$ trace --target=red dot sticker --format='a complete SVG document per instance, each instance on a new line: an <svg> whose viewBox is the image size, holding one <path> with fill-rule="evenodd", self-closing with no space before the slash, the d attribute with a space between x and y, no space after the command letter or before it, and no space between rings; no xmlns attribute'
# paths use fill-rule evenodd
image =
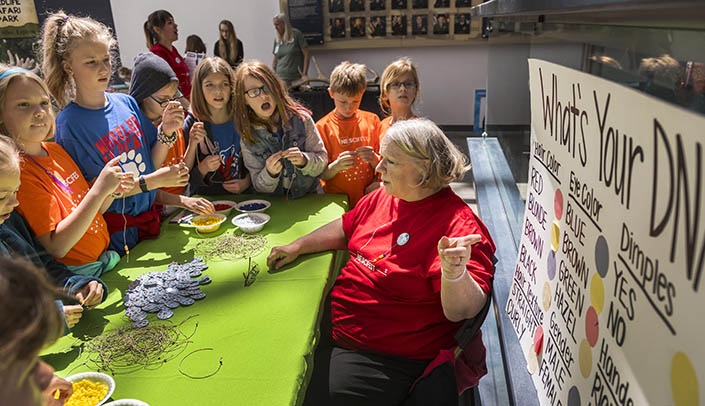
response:
<svg viewBox="0 0 705 406"><path fill-rule="evenodd" d="M590 306L587 311L585 324L586 332L586 338L590 346L593 347L595 346L599 336L599 322L597 313L594 307Z"/></svg>
<svg viewBox="0 0 705 406"><path fill-rule="evenodd" d="M534 350L537 355L541 355L542 350L544 334L543 328L540 324L536 329L533 339L534 345Z"/></svg>

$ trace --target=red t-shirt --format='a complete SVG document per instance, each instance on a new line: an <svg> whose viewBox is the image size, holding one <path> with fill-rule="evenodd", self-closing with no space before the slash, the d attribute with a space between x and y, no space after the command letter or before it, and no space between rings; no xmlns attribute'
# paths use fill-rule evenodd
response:
<svg viewBox="0 0 705 406"><path fill-rule="evenodd" d="M462 323L448 321L443 312L440 293L441 283L440 259L437 250L437 243L442 236L457 237L472 234L482 234L482 241L473 246L467 269L485 292L489 293L493 269L492 262L495 246L486 227L460 197L448 187L427 198L416 202L406 202L390 195L382 188L365 195L354 209L343 215L342 222L351 258L341 271L331 292L333 339L342 347L383 353L417 359L432 359L442 350L454 346L454 335ZM469 348L482 347L480 336Z"/></svg>
<svg viewBox="0 0 705 406"><path fill-rule="evenodd" d="M366 111L358 110L354 116L348 119L341 119L332 111L318 121L316 125L328 153L328 163L334 162L343 151L353 151L362 146L371 146L378 155L379 153L379 131L380 121L377 115ZM326 193L343 193L348 195L350 207L354 207L363 195L365 189L375 178L375 168L358 157L353 168L339 172L329 180L322 180L323 188Z"/></svg>
<svg viewBox="0 0 705 406"><path fill-rule="evenodd" d="M43 142L43 147L49 155L45 157L33 157L41 166L39 166L28 157L24 157L21 166L21 184L17 197L20 204L16 210L26 219L35 235L40 236L55 230L59 222L68 217L85 196L89 189L88 183L82 175L80 170L68 154L60 145L50 142ZM103 251L107 249L110 241L107 226L101 213L97 213L88 229L81 238L67 254L58 260L68 265L81 265L96 261ZM44 168L53 174L70 192L65 191L61 185L45 172Z"/></svg>
<svg viewBox="0 0 705 406"><path fill-rule="evenodd" d="M157 43L149 50L168 62L169 66L173 69L179 81L179 89L184 96L190 101L191 88L191 84L188 66L186 64L183 58L179 53L176 47L172 47L171 51L161 44Z"/></svg>

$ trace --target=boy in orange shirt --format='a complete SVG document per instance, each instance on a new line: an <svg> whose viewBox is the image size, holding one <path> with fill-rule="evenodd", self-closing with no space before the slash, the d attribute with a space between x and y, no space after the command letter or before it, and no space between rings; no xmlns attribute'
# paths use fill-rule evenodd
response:
<svg viewBox="0 0 705 406"><path fill-rule="evenodd" d="M334 110L319 120L316 125L328 152L329 164L320 176L325 193L344 193L348 195L351 209L363 195L377 188L379 184L376 180L375 168L379 160L379 144L380 120L376 114L358 109L367 84L365 65L344 61L335 67L331 75L328 91L335 104Z"/></svg>

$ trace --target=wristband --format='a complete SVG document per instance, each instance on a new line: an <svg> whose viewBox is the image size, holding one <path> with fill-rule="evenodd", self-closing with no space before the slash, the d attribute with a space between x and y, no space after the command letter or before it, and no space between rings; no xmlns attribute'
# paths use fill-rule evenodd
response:
<svg viewBox="0 0 705 406"><path fill-rule="evenodd" d="M174 132L170 135L166 135L163 130L163 126L161 125L160 124L158 131L157 138L160 143L165 145L170 146L176 141L177 137L177 132Z"/></svg>
<svg viewBox="0 0 705 406"><path fill-rule="evenodd" d="M464 269L463 268L463 272L458 276L451 279L451 278L446 277L446 276L444 272L440 272L442 273L442 278L446 280L448 282L457 282L468 272Z"/></svg>
<svg viewBox="0 0 705 406"><path fill-rule="evenodd" d="M139 176L139 184L141 191L146 193L150 191L149 190L146 183L146 178L145 180L144 176Z"/></svg>

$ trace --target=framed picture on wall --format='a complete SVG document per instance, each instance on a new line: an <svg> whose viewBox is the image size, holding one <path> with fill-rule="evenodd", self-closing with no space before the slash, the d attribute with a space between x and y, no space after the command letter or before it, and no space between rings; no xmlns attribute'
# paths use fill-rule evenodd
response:
<svg viewBox="0 0 705 406"><path fill-rule="evenodd" d="M376 37L381 37L386 36L386 20L385 16L378 16L380 15L371 17L371 36Z"/></svg>
<svg viewBox="0 0 705 406"><path fill-rule="evenodd" d="M471 7L471 0L456 0L455 3L455 7Z"/></svg>
<svg viewBox="0 0 705 406"><path fill-rule="evenodd" d="M344 4L343 0L329 0L329 12L333 13L336 12L343 12L344 10Z"/></svg>
<svg viewBox="0 0 705 406"><path fill-rule="evenodd" d="M353 12L358 11L364 11L365 9L363 0L350 0L349 5L349 11Z"/></svg>
<svg viewBox="0 0 705 406"><path fill-rule="evenodd" d="M350 34L352 38L359 37L366 37L365 18L363 17L350 17Z"/></svg>
<svg viewBox="0 0 705 406"><path fill-rule="evenodd" d="M341 17L339 18L334 18L330 19L330 38L345 38L345 19Z"/></svg>
<svg viewBox="0 0 705 406"><path fill-rule="evenodd" d="M371 0L370 3L370 10L375 11L381 10L385 10L386 8L386 0Z"/></svg>
<svg viewBox="0 0 705 406"><path fill-rule="evenodd" d="M412 8L415 9L424 9L428 8L429 0L412 0Z"/></svg>
<svg viewBox="0 0 705 406"><path fill-rule="evenodd" d="M412 35L425 35L428 33L427 24L427 15L414 15L412 25Z"/></svg>
<svg viewBox="0 0 705 406"><path fill-rule="evenodd" d="M407 7L407 0L392 0L392 9L406 9Z"/></svg>
<svg viewBox="0 0 705 406"><path fill-rule="evenodd" d="M455 18L454 31L455 34L469 34L470 30L470 13L459 13L455 14Z"/></svg>
<svg viewBox="0 0 705 406"><path fill-rule="evenodd" d="M407 20L405 15L393 15L391 18L391 27L392 35L394 36L407 35Z"/></svg>
<svg viewBox="0 0 705 406"><path fill-rule="evenodd" d="M446 8L450 7L450 0L435 0L434 3L434 8Z"/></svg>
<svg viewBox="0 0 705 406"><path fill-rule="evenodd" d="M449 24L448 22L449 18L449 14L434 14L433 34L437 35L448 34L449 32Z"/></svg>

